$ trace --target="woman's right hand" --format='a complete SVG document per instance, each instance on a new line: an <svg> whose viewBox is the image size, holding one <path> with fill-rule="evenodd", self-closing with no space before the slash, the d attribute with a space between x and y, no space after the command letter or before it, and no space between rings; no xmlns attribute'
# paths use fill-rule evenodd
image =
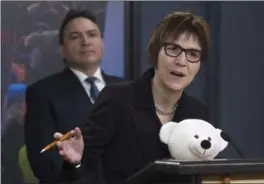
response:
<svg viewBox="0 0 264 184"><path fill-rule="evenodd" d="M72 129L72 133L73 137L63 141L57 143L57 148L58 146L59 153L63 158L66 161L73 164L80 163L80 162L82 158L84 147L84 143L82 134L80 128L79 129L78 127L73 130ZM64 135L62 134L57 132L54 134L54 138L57 140L58 140Z"/></svg>

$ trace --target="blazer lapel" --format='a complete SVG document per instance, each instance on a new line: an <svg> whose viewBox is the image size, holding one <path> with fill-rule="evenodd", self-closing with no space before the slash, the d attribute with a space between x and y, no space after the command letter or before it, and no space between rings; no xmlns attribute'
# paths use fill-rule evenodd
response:
<svg viewBox="0 0 264 184"><path fill-rule="evenodd" d="M136 101L133 111L133 120L136 130L137 137L138 141L138 143L141 149L146 162L152 161L156 159L155 154L157 146L158 136L159 135L160 123L157 116L156 116L154 103L152 94L151 85L151 80L154 74L154 70L148 70L143 76L136 84L136 90L135 103ZM150 157L153 156L153 158Z"/></svg>
<svg viewBox="0 0 264 184"><path fill-rule="evenodd" d="M183 93L180 99L179 99L177 108L175 113L172 119L173 122L177 122L177 123L188 117L186 114L186 112L190 112L190 107L189 105L189 109L188 111L187 98L188 98L186 94L185 93L184 91Z"/></svg>
<svg viewBox="0 0 264 184"><path fill-rule="evenodd" d="M155 154L158 138L159 133L158 135L159 130L158 127L158 123L159 123L155 117L155 114L152 113L151 109L147 109L138 107L135 107L133 113L133 121L135 126L138 145L139 145L143 155L144 161L149 162L153 161L156 159ZM153 156L153 158L150 157Z"/></svg>

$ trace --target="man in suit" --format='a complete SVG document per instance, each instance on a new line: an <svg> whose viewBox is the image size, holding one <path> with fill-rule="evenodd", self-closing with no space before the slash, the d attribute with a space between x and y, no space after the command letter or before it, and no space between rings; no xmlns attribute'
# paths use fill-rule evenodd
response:
<svg viewBox="0 0 264 184"><path fill-rule="evenodd" d="M83 127L90 108L95 101L98 94L106 85L123 80L118 77L106 75L100 68L100 62L103 56L104 50L104 45L100 30L96 23L95 17L87 10L80 11L74 10L70 10L63 21L59 33L60 51L63 57L66 68L64 71L47 77L35 83L27 88L26 93L26 103L27 109L25 117L25 140L29 162L36 177L42 182L51 182L56 180L59 176L59 171L61 170L62 160L57 151L53 149L43 153L39 153L46 145L53 141L53 132L66 132L77 126Z"/></svg>

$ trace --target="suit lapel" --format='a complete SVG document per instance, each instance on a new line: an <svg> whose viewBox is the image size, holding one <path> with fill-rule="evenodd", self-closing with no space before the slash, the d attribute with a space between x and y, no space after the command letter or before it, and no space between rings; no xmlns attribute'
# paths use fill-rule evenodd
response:
<svg viewBox="0 0 264 184"><path fill-rule="evenodd" d="M102 76L106 84L106 85L116 82L112 77L108 75L102 70L101 73L102 71Z"/></svg>
<svg viewBox="0 0 264 184"><path fill-rule="evenodd" d="M81 104L79 105L83 104L92 105L92 104L89 97L88 96L84 88L79 80L75 74L69 69L65 69L65 70L63 73L63 81L65 84L65 92L68 97L71 98L75 97L75 99L72 99L72 100L77 102ZM61 94L64 95L66 94Z"/></svg>
<svg viewBox="0 0 264 184"><path fill-rule="evenodd" d="M102 76L106 84L106 85L115 83L122 82L123 81L122 77L120 77L108 75L102 70Z"/></svg>

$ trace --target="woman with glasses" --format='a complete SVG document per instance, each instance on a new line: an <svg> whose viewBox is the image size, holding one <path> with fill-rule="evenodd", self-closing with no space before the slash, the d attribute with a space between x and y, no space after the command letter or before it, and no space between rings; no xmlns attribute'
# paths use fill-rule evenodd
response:
<svg viewBox="0 0 264 184"><path fill-rule="evenodd" d="M160 141L159 136L159 131L162 125L169 121L179 122L184 119L191 118L195 118L207 120L207 110L206 106L196 99L187 95L184 91L187 86L192 82L199 70L200 66L208 52L210 43L209 27L203 19L190 13L179 12L175 12L164 18L154 30L150 39L148 50L153 67L147 70L140 79L129 83L106 87L100 95L90 115L85 127L80 128L78 127L72 131L75 136L70 139L57 144L59 153L64 159L63 170L64 168L65 178L72 179L85 176L89 183L100 183L102 178L107 184L115 184L120 183L141 169L149 163L162 158L169 158L170 156L167 146ZM61 138L62 133L55 133L54 137L57 139Z"/></svg>

